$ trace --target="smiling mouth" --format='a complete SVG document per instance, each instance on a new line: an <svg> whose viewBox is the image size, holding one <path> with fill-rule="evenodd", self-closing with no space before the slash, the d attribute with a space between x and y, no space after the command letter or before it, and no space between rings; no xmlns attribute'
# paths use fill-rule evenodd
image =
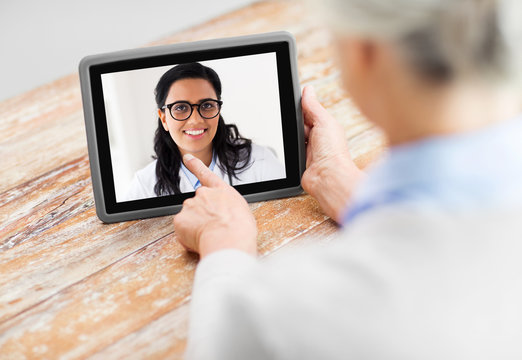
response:
<svg viewBox="0 0 522 360"><path fill-rule="evenodd" d="M195 130L183 130L183 131L185 134L195 136L200 135L207 131L207 129L199 129Z"/></svg>

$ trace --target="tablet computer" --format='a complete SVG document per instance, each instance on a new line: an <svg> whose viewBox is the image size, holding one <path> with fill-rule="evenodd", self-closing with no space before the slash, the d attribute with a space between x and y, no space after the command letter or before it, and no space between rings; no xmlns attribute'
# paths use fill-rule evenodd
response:
<svg viewBox="0 0 522 360"><path fill-rule="evenodd" d="M180 211L184 200L192 196L200 185L198 179L183 165L182 156L188 152L199 158L227 183L233 186L250 202L296 195L302 192L300 181L305 165L304 131L300 103L300 88L298 80L295 39L287 31L202 41L122 51L85 57L80 63L79 70L93 189L97 214L103 222L115 222L171 214Z"/></svg>

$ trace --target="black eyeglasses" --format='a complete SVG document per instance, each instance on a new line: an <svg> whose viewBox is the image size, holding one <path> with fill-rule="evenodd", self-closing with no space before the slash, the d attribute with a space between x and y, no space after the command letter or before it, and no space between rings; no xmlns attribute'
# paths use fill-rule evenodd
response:
<svg viewBox="0 0 522 360"><path fill-rule="evenodd" d="M177 101L173 103L165 105L160 109L168 108L172 118L178 121L184 121L190 118L193 112L193 107L197 105L198 112L202 118L206 119L210 119L214 118L219 115L222 103L222 101L213 99L206 99L198 104L192 104L187 101Z"/></svg>

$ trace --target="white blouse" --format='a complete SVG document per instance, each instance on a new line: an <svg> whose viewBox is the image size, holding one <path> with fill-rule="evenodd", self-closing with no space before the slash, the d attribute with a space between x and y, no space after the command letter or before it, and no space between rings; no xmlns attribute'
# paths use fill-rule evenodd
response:
<svg viewBox="0 0 522 360"><path fill-rule="evenodd" d="M284 167L269 148L254 144L252 144L251 160L251 165L246 169L237 175L238 179L233 176L231 185L236 185L286 178L286 172ZM155 197L154 187L157 181L155 170L157 160L155 160L136 172L124 197L121 201L127 201ZM179 178L180 176L180 189L181 193L194 191L194 188L187 176L180 167ZM230 184L228 174L221 170L219 159L216 159L216 165L212 171L226 182Z"/></svg>
<svg viewBox="0 0 522 360"><path fill-rule="evenodd" d="M299 249L293 247L279 250L261 261L250 255L236 249L224 249L208 255L197 266L190 306L190 319L186 360L335 359L403 359L456 360L522 359L522 282L519 277L522 272L522 231L520 210L493 212L445 212L425 204L405 206L392 205L361 214L327 246L324 238L318 237L313 245ZM310 234L308 242L315 241Z"/></svg>

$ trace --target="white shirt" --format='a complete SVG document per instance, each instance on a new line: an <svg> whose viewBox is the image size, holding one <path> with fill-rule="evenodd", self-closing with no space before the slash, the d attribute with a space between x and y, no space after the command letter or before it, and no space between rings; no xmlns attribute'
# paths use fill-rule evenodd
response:
<svg viewBox="0 0 522 360"><path fill-rule="evenodd" d="M207 256L198 264L192 294L187 359L522 359L522 140L522 117L478 132L429 139L392 149L387 157L369 173L368 179L354 194L354 204L347 214L345 227L333 242L304 249L279 251L264 262L236 250L223 250Z"/></svg>
<svg viewBox="0 0 522 360"><path fill-rule="evenodd" d="M254 144L252 144L251 161L251 165L243 171L237 174L238 179L232 177L232 185L237 185L278 179L286 177L286 172L284 167L269 148ZM118 201L124 201L155 197L157 196L154 191L154 187L157 181L155 170L157 160L154 161L135 173L124 199ZM179 178L180 176L180 189L181 193L194 191L194 186L184 171L180 169ZM219 159L216 159L216 166L214 166L213 171L215 173L227 183L230 183L227 173L221 170Z"/></svg>
<svg viewBox="0 0 522 360"><path fill-rule="evenodd" d="M390 206L361 215L331 243L298 250L282 250L262 262L238 250L223 250L209 255L198 264L192 293L187 359L311 359L394 359L401 360L522 359L522 210L496 214L487 213L463 214L442 212L422 206Z"/></svg>

